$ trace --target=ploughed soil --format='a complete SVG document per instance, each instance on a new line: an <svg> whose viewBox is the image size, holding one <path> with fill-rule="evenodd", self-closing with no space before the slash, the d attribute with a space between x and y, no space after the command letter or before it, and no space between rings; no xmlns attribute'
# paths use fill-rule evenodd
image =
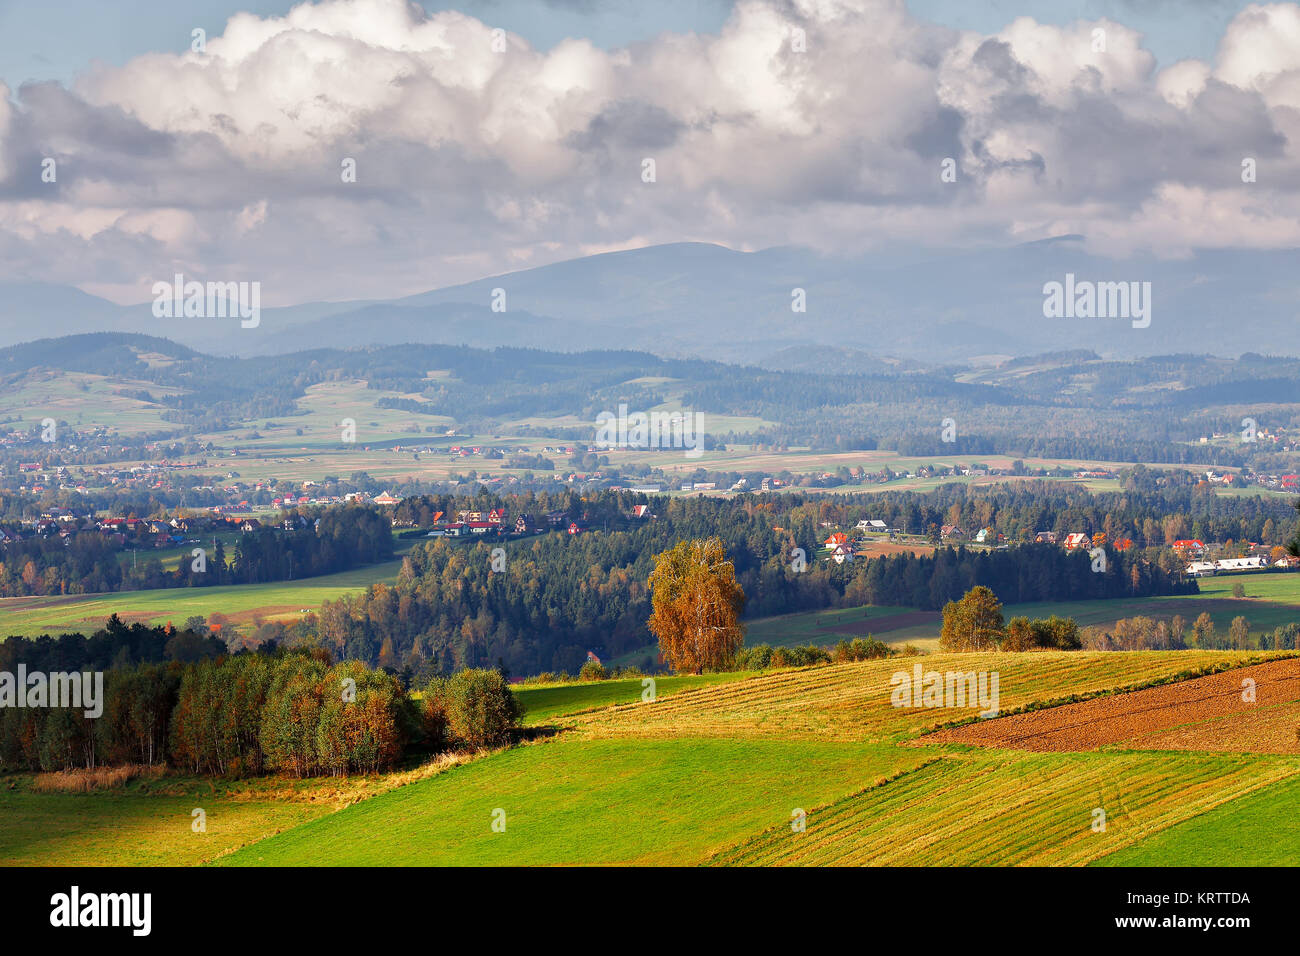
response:
<svg viewBox="0 0 1300 956"><path fill-rule="evenodd" d="M916 743L947 743L1053 752L1089 750L1121 742L1143 749L1141 737L1159 731L1212 720L1226 725L1238 714L1252 722L1277 720L1279 733L1295 734L1290 708L1282 706L1300 699L1300 658L1289 658L1152 688L1095 698L1090 700L943 729L920 738ZM1254 680L1255 702L1243 701L1243 681ZM1209 738L1204 749L1218 749ZM1171 749L1191 749L1185 745Z"/></svg>

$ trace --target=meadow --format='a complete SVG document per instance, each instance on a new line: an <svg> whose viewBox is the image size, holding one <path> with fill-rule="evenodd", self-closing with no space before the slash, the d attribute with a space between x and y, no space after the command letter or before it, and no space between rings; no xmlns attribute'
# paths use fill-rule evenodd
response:
<svg viewBox="0 0 1300 956"><path fill-rule="evenodd" d="M640 679L518 687L533 738L507 749L476 754L462 764L335 780L200 781L177 773L112 791L83 794L36 794L31 774L0 777L0 818L18 825L0 828L0 862L27 864L402 865L1080 865L1121 863L1278 863L1300 854L1300 827L1271 822L1290 813L1300 775L1300 756L1111 748L1082 752L1044 753L932 743L927 731L974 715L975 709L908 710L890 705L891 674L920 662L926 669L993 670L1001 675L1001 711L1038 707L1081 695L1111 694L1286 655L1232 652L1185 651L936 655L765 672L658 679L655 701L642 700ZM207 833L190 831L190 811L198 806L207 812ZM1251 838L1233 843L1232 831Z"/></svg>
<svg viewBox="0 0 1300 956"><path fill-rule="evenodd" d="M191 616L207 617L216 611L226 615L240 632L252 629L261 620L296 619L305 611L315 612L324 601L362 592L372 583L395 580L402 563L401 558L366 567L297 581L195 588L175 588L52 597L21 597L0 599L0 635L34 636L45 633L88 632L101 627L113 612L128 623L140 622L151 625L171 623L178 627Z"/></svg>

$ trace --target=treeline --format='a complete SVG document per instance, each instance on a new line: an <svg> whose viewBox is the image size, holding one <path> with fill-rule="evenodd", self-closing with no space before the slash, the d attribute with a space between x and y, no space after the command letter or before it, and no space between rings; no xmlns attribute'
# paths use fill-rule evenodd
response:
<svg viewBox="0 0 1300 956"><path fill-rule="evenodd" d="M201 558L192 555L192 549L182 551L179 567L168 571L155 556L136 562L136 568L123 561L123 554L107 538L93 531L82 531L65 541L58 536L21 539L0 545L0 596L77 594L176 587L195 587L293 580L347 570L391 559L393 550L390 519L377 508L360 505L347 505L321 510L317 516L287 531L276 527L265 527L239 535L229 556L221 539L205 549L200 538Z"/></svg>
<svg viewBox="0 0 1300 956"><path fill-rule="evenodd" d="M494 671L465 671L431 682L420 701L405 693L397 678L351 660L333 665L327 652L248 653L194 662L148 663L105 671L101 715L89 718L84 707L0 708L0 770L56 771L124 764L168 764L193 774L236 776L276 773L298 777L380 772L391 768L414 749L432 752L457 747L480 747L507 743L522 711L501 674Z"/></svg>
<svg viewBox="0 0 1300 956"><path fill-rule="evenodd" d="M1300 623L1291 623L1262 631L1252 639L1250 622L1243 616L1234 616L1227 631L1219 630L1208 612L1202 612L1190 624L1180 615L1164 618L1141 616L1121 619L1108 627L1090 627L1085 630L1084 642L1090 649L1111 650L1157 650L1195 648L1207 650L1244 650L1256 647L1261 650L1300 650Z"/></svg>
<svg viewBox="0 0 1300 956"><path fill-rule="evenodd" d="M168 662L191 663L225 654L228 648L218 637L189 630L178 630L170 626L150 626L140 623L126 624L114 613L102 628L88 637L80 633L65 633L58 636L44 635L32 639L11 635L0 644L0 671L14 672L20 662L32 671L57 672L88 670L96 671L149 663Z"/></svg>

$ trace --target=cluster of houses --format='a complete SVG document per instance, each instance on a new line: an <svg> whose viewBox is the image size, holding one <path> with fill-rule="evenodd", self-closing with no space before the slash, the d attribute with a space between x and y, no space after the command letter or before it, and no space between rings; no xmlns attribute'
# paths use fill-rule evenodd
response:
<svg viewBox="0 0 1300 956"><path fill-rule="evenodd" d="M253 531L264 526L257 518L227 515L216 512L165 519L143 519L133 516L110 516L98 518L92 513L65 508L54 508L44 512L37 518L24 520L18 528L0 529L0 544L39 537L49 538L58 537L66 543L75 536L85 534L99 535L117 546L165 548L183 543L197 534L230 531Z"/></svg>
<svg viewBox="0 0 1300 956"><path fill-rule="evenodd" d="M824 543L824 548L827 552L826 559L841 564L854 560L862 544L869 535L885 535L892 539L897 530L888 526L884 521L877 519L862 519L855 525L854 532L859 536L856 541L847 533L838 531L832 532Z"/></svg>
<svg viewBox="0 0 1300 956"><path fill-rule="evenodd" d="M1209 558L1210 549L1200 539L1183 539L1174 542L1173 549L1182 557L1187 560L1186 573L1194 577L1212 576L1217 574L1247 572L1265 570L1292 570L1300 568L1300 559L1288 554L1278 554L1277 550L1252 542L1246 546L1247 555L1215 558Z"/></svg>

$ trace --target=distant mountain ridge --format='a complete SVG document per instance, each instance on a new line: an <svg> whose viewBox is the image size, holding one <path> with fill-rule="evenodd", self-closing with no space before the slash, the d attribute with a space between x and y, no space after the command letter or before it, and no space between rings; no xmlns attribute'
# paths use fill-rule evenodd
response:
<svg viewBox="0 0 1300 956"><path fill-rule="evenodd" d="M847 355L889 364L962 362L981 355L1029 355L1079 349L1121 359L1169 352L1172 347L1232 357L1246 351L1300 355L1300 255L1295 251L1205 250L1179 260L1101 258L1084 252L1082 237L1064 236L1012 247L953 253L911 249L858 258L834 258L790 246L748 253L705 243L678 243L584 257L386 301L366 300L266 308L256 330L222 319L157 319L147 304L120 306L70 287L42 283L0 282L0 347L43 337L113 330L162 336L210 354L243 356L285 354L303 349L411 343L492 346L502 344L551 350L632 349L663 355L752 363L775 361L791 368L816 369L819 354L843 370ZM1151 282L1152 326L1140 330L1123 318L1050 319L1043 317L1044 283L1062 281L1067 274L1097 282ZM793 310L801 289L806 311Z"/></svg>

